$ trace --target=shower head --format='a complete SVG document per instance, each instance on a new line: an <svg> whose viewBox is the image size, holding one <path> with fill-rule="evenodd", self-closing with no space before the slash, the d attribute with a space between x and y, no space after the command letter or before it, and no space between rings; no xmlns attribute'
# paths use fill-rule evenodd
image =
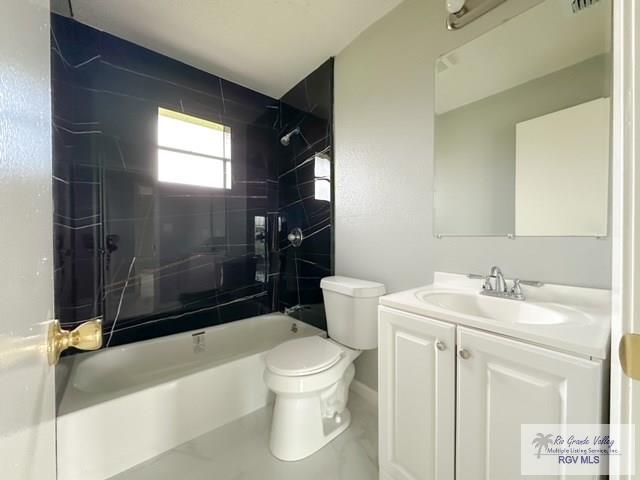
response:
<svg viewBox="0 0 640 480"><path fill-rule="evenodd" d="M293 136L301 133L300 127L297 127L291 131L283 136L280 140L281 144L284 146L288 146L290 143L291 137Z"/></svg>

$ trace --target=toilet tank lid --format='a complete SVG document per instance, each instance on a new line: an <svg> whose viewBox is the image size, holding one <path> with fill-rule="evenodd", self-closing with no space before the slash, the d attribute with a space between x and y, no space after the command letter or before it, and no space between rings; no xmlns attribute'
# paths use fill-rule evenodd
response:
<svg viewBox="0 0 640 480"><path fill-rule="evenodd" d="M363 280L341 276L333 276L323 278L320 285L322 289L339 293L350 296L363 298L378 297L384 295L386 291L384 284Z"/></svg>

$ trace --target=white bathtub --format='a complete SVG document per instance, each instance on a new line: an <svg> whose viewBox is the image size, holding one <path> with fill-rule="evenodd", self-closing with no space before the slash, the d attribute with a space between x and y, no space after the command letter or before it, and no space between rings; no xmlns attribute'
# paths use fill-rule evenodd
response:
<svg viewBox="0 0 640 480"><path fill-rule="evenodd" d="M263 357L273 347L286 340L303 336L324 335L324 331L281 314L269 314L213 327L65 358L63 368L68 368L69 376L59 407L57 423L58 480L103 480L172 448L267 405L273 399L262 379L264 366Z"/></svg>

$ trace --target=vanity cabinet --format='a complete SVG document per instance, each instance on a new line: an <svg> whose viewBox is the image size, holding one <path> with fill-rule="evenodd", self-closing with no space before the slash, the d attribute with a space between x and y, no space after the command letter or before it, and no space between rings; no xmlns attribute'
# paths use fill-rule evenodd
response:
<svg viewBox="0 0 640 480"><path fill-rule="evenodd" d="M600 363L468 328L457 327L457 340L458 358L457 362L456 437L456 480L508 480L520 478L520 424L595 423L600 423L601 407L601 367Z"/></svg>
<svg viewBox="0 0 640 480"><path fill-rule="evenodd" d="M540 423L601 423L603 372L601 363L485 332L381 306L379 312L379 354L380 478L387 480L510 480L520 477L520 425Z"/></svg>
<svg viewBox="0 0 640 480"><path fill-rule="evenodd" d="M455 384L455 326L450 324L380 307L379 338L379 428L380 478L399 480L454 480Z"/></svg>

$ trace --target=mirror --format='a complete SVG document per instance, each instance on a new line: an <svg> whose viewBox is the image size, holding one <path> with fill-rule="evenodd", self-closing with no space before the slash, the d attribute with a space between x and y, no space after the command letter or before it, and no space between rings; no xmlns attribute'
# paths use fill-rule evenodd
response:
<svg viewBox="0 0 640 480"><path fill-rule="evenodd" d="M513 236L606 236L609 199L609 178L611 5L609 0L602 0L574 13L569 0L547 0L471 42L438 58L436 64L434 195L434 231L437 236L458 235Z"/></svg>

